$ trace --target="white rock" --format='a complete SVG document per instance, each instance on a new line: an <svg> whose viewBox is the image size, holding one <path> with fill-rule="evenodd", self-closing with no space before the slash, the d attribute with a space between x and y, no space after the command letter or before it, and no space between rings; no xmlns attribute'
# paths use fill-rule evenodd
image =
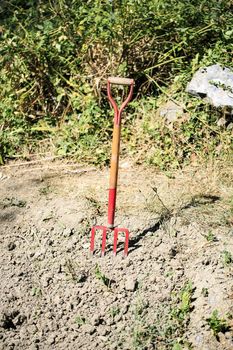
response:
<svg viewBox="0 0 233 350"><path fill-rule="evenodd" d="M130 277L128 277L125 283L125 289L129 291L133 291L131 292L135 291L137 285L137 281L136 278Z"/></svg>

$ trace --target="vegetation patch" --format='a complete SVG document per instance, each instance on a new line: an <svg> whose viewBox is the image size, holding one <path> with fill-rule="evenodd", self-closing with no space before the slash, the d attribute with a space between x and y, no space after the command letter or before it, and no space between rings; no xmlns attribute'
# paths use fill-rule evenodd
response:
<svg viewBox="0 0 233 350"><path fill-rule="evenodd" d="M182 346L186 346L187 349L191 348L189 343L185 336L185 332L189 323L189 317L192 310L192 297L194 289L191 282L187 282L181 289L176 291L173 295L170 303L166 303L164 302L154 308L155 318L154 323L149 323L146 321L148 310L143 303L135 308L135 324L133 328L133 343L135 349L146 349L151 347L155 348L159 345L160 349L171 349L175 350L182 349Z"/></svg>
<svg viewBox="0 0 233 350"><path fill-rule="evenodd" d="M67 156L97 164L106 164L109 159L108 149L112 126L112 115L106 97L106 78L111 75L129 76L135 79L136 83L134 100L129 107L124 118L122 136L124 143L122 152L136 156L138 162L147 162L163 169L182 167L183 164L215 157L220 158L230 157L232 153L231 122L226 127L217 126L216 122L222 115L222 110L211 108L205 103L189 97L184 91L187 83L195 71L203 66L218 63L227 66L232 66L232 3L228 1L204 0L171 2L166 0L120 1L99 0L89 1L62 0L58 2L41 0L39 3L33 0L26 2L19 0L8 1L2 0L0 7L0 163L4 163L7 159L21 157L28 159L34 154L44 155L50 153L63 157ZM172 127L167 125L163 118L156 116L157 109L166 101L176 101L184 111ZM122 97L122 91L117 91L117 97Z"/></svg>

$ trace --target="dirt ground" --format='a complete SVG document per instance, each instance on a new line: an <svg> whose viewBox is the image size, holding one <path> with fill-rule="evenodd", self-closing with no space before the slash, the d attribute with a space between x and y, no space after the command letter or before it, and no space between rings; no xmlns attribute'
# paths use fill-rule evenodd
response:
<svg viewBox="0 0 233 350"><path fill-rule="evenodd" d="M120 237L117 257L112 256L113 237L110 231L105 257L101 257L99 250L101 239L100 235L96 235L96 250L94 256L89 256L90 228L96 224L106 224L108 179L109 171L83 167L76 164L56 162L34 164L25 166L0 167L0 238L1 242L0 327L0 349L28 349L32 350L65 349L100 350L167 349L230 350L233 346L233 169L219 164L191 167L172 173L160 173L153 170L134 166L125 159L121 164L117 204L116 225L130 229L130 244L128 258L122 258L124 237Z"/></svg>

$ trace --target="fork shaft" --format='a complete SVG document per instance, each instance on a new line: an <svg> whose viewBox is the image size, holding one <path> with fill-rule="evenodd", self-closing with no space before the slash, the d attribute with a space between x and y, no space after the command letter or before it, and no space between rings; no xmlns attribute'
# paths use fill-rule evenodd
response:
<svg viewBox="0 0 233 350"><path fill-rule="evenodd" d="M113 228L114 228L115 211L116 203L116 188L114 189L109 189L109 193L108 208L108 227L112 229Z"/></svg>
<svg viewBox="0 0 233 350"><path fill-rule="evenodd" d="M116 202L117 184L118 174L119 154L120 144L120 131L121 127L119 122L119 124L114 123L113 137L112 146L112 154L111 161L110 176L109 191L108 212L108 224L111 229L112 227L113 229L114 225L115 212Z"/></svg>

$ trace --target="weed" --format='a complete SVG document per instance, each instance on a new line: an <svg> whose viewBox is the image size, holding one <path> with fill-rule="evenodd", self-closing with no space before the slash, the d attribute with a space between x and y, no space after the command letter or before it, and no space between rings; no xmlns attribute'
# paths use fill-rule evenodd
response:
<svg viewBox="0 0 233 350"><path fill-rule="evenodd" d="M172 349L173 350L183 350L183 347L181 346L182 345L176 342L173 346Z"/></svg>
<svg viewBox="0 0 233 350"><path fill-rule="evenodd" d="M37 287L33 287L32 290L32 296L34 296L38 297L42 296L42 292L41 288Z"/></svg>
<svg viewBox="0 0 233 350"><path fill-rule="evenodd" d="M110 288L111 286L112 280L107 277L107 276L102 273L98 264L96 264L95 269L95 277L103 283L106 287Z"/></svg>
<svg viewBox="0 0 233 350"><path fill-rule="evenodd" d="M172 214L170 210L168 208L164 203L162 199L161 198L158 193L158 189L154 186L153 188L152 186L152 189L156 197L161 205L162 209L163 209L162 214L161 216L163 220L170 218Z"/></svg>
<svg viewBox="0 0 233 350"><path fill-rule="evenodd" d="M82 272L78 272L78 266L75 265L74 262L71 261L71 259L67 259L65 263L65 266L67 270L67 272L66 272L68 276L71 276L71 280L72 280L77 283L85 282L85 281L87 278L86 274Z"/></svg>
<svg viewBox="0 0 233 350"><path fill-rule="evenodd" d="M39 192L41 195L45 195L46 196L53 192L53 190L50 185L46 185L46 186L39 188Z"/></svg>
<svg viewBox="0 0 233 350"><path fill-rule="evenodd" d="M219 315L217 310L214 310L209 318L206 319L207 322L213 332L214 335L217 339L219 332L224 333L230 330L230 326L228 325L227 320L223 318L219 318Z"/></svg>
<svg viewBox="0 0 233 350"><path fill-rule="evenodd" d="M118 307L112 307L110 310L110 314L112 318L113 318L119 314L120 312L120 308Z"/></svg>
<svg viewBox="0 0 233 350"><path fill-rule="evenodd" d="M178 307L174 307L171 314L172 314L172 317L176 318L178 321L183 322L187 316L188 314L192 309L191 303L192 299L192 295L194 290L191 282L188 282L183 288L180 293L177 297L178 301Z"/></svg>
<svg viewBox="0 0 233 350"><path fill-rule="evenodd" d="M170 270L165 273L165 277L172 278L175 274L174 270Z"/></svg>
<svg viewBox="0 0 233 350"><path fill-rule="evenodd" d="M90 231L90 228L92 225L91 219L86 217L86 218L83 219L80 226L79 225L78 235L82 237L85 236L89 235ZM93 215L92 215L93 217L95 216Z"/></svg>
<svg viewBox="0 0 233 350"><path fill-rule="evenodd" d="M189 314L192 310L191 300L194 289L191 282L187 282L180 291L173 295L172 300L168 303L160 304L156 306L155 318L153 322L148 323L146 319L147 315L147 304L142 302L137 305L135 309L135 322L132 329L133 345L135 349L142 350L149 348L156 348L157 344L163 349L169 349L176 350L184 348L191 349L191 344L186 340L184 336L189 320Z"/></svg>
<svg viewBox="0 0 233 350"><path fill-rule="evenodd" d="M202 234L205 239L209 242L216 242L217 240L216 236L213 234L211 230L209 230L207 234Z"/></svg>
<svg viewBox="0 0 233 350"><path fill-rule="evenodd" d="M1 205L3 209L10 207L18 207L22 208L26 206L26 201L24 200L19 199L14 197L10 197L10 198L7 197L5 198L0 202L0 207Z"/></svg>
<svg viewBox="0 0 233 350"><path fill-rule="evenodd" d="M103 209L100 202L92 196L86 196L86 200L87 200L89 205L93 210L96 216L97 215L101 215L103 211Z"/></svg>
<svg viewBox="0 0 233 350"><path fill-rule="evenodd" d="M86 323L86 319L83 317L79 315L75 318L75 323L79 326L81 326Z"/></svg>
<svg viewBox="0 0 233 350"><path fill-rule="evenodd" d="M204 297L208 297L209 293L208 288L203 287L201 293Z"/></svg>
<svg viewBox="0 0 233 350"><path fill-rule="evenodd" d="M148 211L155 213L159 215L159 224L163 224L164 223L170 219L172 215L172 211L166 206L158 192L158 189L154 186L151 187L151 188L153 192L153 197L150 199L149 200L139 188L139 192L141 193L145 200L145 205Z"/></svg>
<svg viewBox="0 0 233 350"><path fill-rule="evenodd" d="M146 325L141 325L135 328L134 327L133 336L133 344L134 348L139 349L146 349L149 344L151 344L155 343L156 338L157 334L157 330L155 326L148 325L144 324Z"/></svg>
<svg viewBox="0 0 233 350"><path fill-rule="evenodd" d="M228 266L233 263L233 257L231 253L232 252L230 252L226 250L224 250L221 255L222 255L222 259L223 263L224 266Z"/></svg>

